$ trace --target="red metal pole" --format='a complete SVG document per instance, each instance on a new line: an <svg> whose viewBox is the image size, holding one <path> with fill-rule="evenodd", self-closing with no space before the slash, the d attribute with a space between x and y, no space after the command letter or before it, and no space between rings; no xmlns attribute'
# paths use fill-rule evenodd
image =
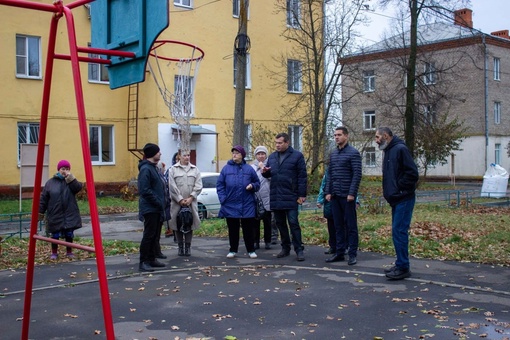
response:
<svg viewBox="0 0 510 340"><path fill-rule="evenodd" d="M94 1L96 0L78 0L76 1L75 1L66 5L67 8L72 9Z"/></svg>
<svg viewBox="0 0 510 340"><path fill-rule="evenodd" d="M0 5L6 5L14 7L18 7L23 8L32 9L49 12L54 12L54 13L58 12L58 8L55 5L51 4L47 4L37 3L32 1L20 0L0 0Z"/></svg>
<svg viewBox="0 0 510 340"><path fill-rule="evenodd" d="M51 238L42 236L36 234L32 236L34 239L39 240L45 241L47 242L74 248L94 253L95 252L95 248L75 243L72 243Z"/></svg>
<svg viewBox="0 0 510 340"><path fill-rule="evenodd" d="M134 52L124 51L111 50L98 48L88 47L79 47L77 48L78 52L82 52L95 54L99 54L115 56L130 58L133 58L137 56Z"/></svg>
<svg viewBox="0 0 510 340"><path fill-rule="evenodd" d="M84 62L92 63L105 64L110 65L111 63L111 61L106 59L102 59L85 57L79 56L79 61ZM59 54L55 54L55 59L67 60L71 60L71 56L69 55Z"/></svg>
<svg viewBox="0 0 510 340"><path fill-rule="evenodd" d="M96 250L96 260L98 271L98 276L102 301L104 322L107 339L115 340L109 292L106 273L106 269L97 207L91 157L90 155L88 134L83 93L76 38L74 20L71 10L65 6L63 10L66 20L68 32L69 46L75 91L82 150L86 180L90 212L94 243Z"/></svg>
<svg viewBox="0 0 510 340"><path fill-rule="evenodd" d="M25 288L25 295L22 328L22 335L20 339L27 340L28 336L30 320L31 304L33 283L36 241L34 236L37 232L38 217L42 177L43 161L48 119L49 103L50 97L56 38L59 16L54 15L50 23L50 27L45 74L44 78L39 135L35 174L31 222L30 231L29 248L27 264L27 272Z"/></svg>

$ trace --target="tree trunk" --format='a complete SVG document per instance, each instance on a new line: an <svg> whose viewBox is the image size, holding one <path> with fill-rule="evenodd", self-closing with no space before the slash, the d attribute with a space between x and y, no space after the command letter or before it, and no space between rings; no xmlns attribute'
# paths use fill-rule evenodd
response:
<svg viewBox="0 0 510 340"><path fill-rule="evenodd" d="M413 158L415 155L415 137L414 133L415 113L416 106L415 105L416 73L417 53L417 37L418 15L418 0L410 0L410 14L411 18L410 37L410 51L407 68L407 78L406 99L405 122L405 140Z"/></svg>

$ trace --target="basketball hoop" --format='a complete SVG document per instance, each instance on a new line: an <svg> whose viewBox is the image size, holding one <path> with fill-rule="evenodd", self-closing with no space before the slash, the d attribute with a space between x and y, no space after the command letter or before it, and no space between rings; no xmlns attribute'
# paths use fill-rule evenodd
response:
<svg viewBox="0 0 510 340"><path fill-rule="evenodd" d="M191 135L190 121L193 115L193 107L196 79L197 78L200 64L205 54L203 50L196 46L184 42L169 40L159 40L154 43L149 54L154 58L149 58L148 64L149 70L153 77L166 105L170 109L170 114L178 127L178 149L189 151L192 134ZM182 58L174 58L158 55L158 49L161 50L169 45L172 45L172 54L182 55ZM151 64L151 59L155 64L155 70ZM174 76L172 80L172 72ZM173 83L169 84L173 79Z"/></svg>

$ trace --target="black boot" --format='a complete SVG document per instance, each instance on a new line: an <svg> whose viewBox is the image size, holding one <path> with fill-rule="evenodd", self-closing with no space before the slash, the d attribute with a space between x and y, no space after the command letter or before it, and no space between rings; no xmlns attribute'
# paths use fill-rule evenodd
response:
<svg viewBox="0 0 510 340"><path fill-rule="evenodd" d="M184 256L184 244L181 242L179 242L178 245L178 256Z"/></svg>
<svg viewBox="0 0 510 340"><path fill-rule="evenodd" d="M139 267L139 271L144 272L153 272L154 270L155 269L151 266L150 266L149 262L140 262Z"/></svg>
<svg viewBox="0 0 510 340"><path fill-rule="evenodd" d="M190 249L191 243L185 243L184 256L188 256L192 255L190 253Z"/></svg>

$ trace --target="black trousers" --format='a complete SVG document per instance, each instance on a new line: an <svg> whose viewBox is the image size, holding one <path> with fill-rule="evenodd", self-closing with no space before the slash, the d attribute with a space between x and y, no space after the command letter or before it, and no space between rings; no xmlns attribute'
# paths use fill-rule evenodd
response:
<svg viewBox="0 0 510 340"><path fill-rule="evenodd" d="M226 218L228 229L229 236L230 252L238 252L239 243L240 237L240 227L243 232L243 237L247 252L254 252L254 231L256 224L255 218Z"/></svg>
<svg viewBox="0 0 510 340"><path fill-rule="evenodd" d="M271 242L272 224L272 220L271 211L266 211L262 219L263 220L258 220L257 218L256 222L255 233L254 232L255 237L254 241L256 244L260 243L260 225L262 221L263 225L263 236L264 242L268 244Z"/></svg>
<svg viewBox="0 0 510 340"><path fill-rule="evenodd" d="M159 239L161 231L160 213L149 213L143 215L144 219L144 227L143 236L140 245L140 262L150 262L154 261L156 257L156 253L159 249Z"/></svg>
<svg viewBox="0 0 510 340"><path fill-rule="evenodd" d="M331 206L336 233L336 253L340 255L344 254L345 249L349 249L348 256L357 256L358 244L359 241L356 208L356 204L355 200L348 202L346 197L342 197L334 196L331 202Z"/></svg>

